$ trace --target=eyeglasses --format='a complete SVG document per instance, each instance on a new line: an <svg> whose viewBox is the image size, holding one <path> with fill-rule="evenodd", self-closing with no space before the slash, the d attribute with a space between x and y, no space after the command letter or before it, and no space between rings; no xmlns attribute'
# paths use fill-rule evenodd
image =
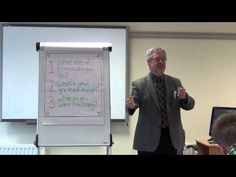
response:
<svg viewBox="0 0 236 177"><path fill-rule="evenodd" d="M167 59L165 58L154 58L152 59L151 60L151 61L158 62L166 62Z"/></svg>

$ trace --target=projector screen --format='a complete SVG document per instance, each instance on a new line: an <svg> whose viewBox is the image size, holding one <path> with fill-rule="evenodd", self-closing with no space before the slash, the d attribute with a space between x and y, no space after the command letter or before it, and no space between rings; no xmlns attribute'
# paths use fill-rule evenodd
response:
<svg viewBox="0 0 236 177"><path fill-rule="evenodd" d="M103 42L112 44L112 51L110 54L110 81L111 113L111 120L127 120L127 115L125 111L125 101L127 93L126 83L127 49L127 27L93 27L71 26L58 26L12 25L2 25L1 28L1 67L2 74L1 87L1 119L4 121L24 120L31 119L36 120L38 117L38 106L39 58L38 53L36 50L36 42Z"/></svg>

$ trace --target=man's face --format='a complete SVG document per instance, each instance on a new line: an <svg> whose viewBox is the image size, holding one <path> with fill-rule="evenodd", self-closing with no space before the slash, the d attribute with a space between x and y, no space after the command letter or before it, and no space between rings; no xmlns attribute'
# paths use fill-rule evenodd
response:
<svg viewBox="0 0 236 177"><path fill-rule="evenodd" d="M166 67L166 58L165 54L161 51L157 51L152 54L152 58L147 62L149 67L150 72L158 76L159 76L163 75Z"/></svg>

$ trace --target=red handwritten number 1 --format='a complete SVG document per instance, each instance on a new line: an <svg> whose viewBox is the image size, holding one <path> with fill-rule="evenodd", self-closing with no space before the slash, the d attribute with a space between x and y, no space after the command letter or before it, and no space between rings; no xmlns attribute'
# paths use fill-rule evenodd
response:
<svg viewBox="0 0 236 177"><path fill-rule="evenodd" d="M53 61L49 61L50 65L50 72L48 73L53 73Z"/></svg>

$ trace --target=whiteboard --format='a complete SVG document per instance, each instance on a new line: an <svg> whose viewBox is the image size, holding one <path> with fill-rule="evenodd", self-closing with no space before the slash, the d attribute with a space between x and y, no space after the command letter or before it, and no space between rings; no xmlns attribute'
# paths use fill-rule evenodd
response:
<svg viewBox="0 0 236 177"><path fill-rule="evenodd" d="M125 100L127 93L127 73L126 69L127 65L127 31L126 27L86 27L51 26L37 26L3 25L2 28L2 68L2 91L1 89L2 97L1 101L2 115L2 120L17 120L38 119L38 77L39 79L38 70L39 66L38 59L38 55L35 49L35 43L40 41L41 42L99 42L112 43L112 51L110 54L110 66L111 110L111 120L127 120L127 115L125 111ZM17 88L17 93L14 89Z"/></svg>
<svg viewBox="0 0 236 177"><path fill-rule="evenodd" d="M88 146L93 145L110 145L110 118L111 114L110 107L110 87L109 64L109 55L111 47L103 46L105 47L99 47L95 44L96 48L94 47L84 48L86 47L79 47L84 44L79 43L78 47L63 47L66 43L61 43L60 47L58 47L57 43L40 43L39 52L39 117L37 123L38 145L41 146L73 146L84 145Z"/></svg>

